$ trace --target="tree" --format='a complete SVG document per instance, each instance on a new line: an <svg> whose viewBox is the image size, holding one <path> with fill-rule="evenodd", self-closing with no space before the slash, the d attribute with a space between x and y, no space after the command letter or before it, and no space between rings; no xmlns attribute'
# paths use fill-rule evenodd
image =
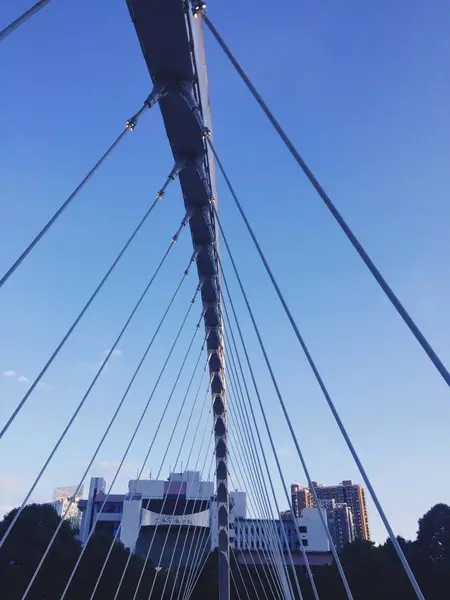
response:
<svg viewBox="0 0 450 600"><path fill-rule="evenodd" d="M59 523L60 519L51 505L41 505L33 504L25 507L0 551L0 575L2 595L9 600L14 600L21 597L37 566L51 538ZM75 538L75 533L71 528L68 522L64 522L44 564L29 594L29 600L38 600L56 598L54 590L62 590L80 551L80 544ZM3 520L0 524L0 538L3 536L18 510L14 509Z"/></svg>
<svg viewBox="0 0 450 600"><path fill-rule="evenodd" d="M0 599L20 600L51 538L61 521L51 505L30 505L25 508L0 551ZM340 551L340 558L355 600L416 600L415 594L390 540L379 546L364 540L357 540ZM450 587L450 506L439 504L432 508L420 519L417 540L412 542L397 538L404 554L427 600L448 600ZM95 596L95 600L111 600L115 594L126 563L130 562L117 600L128 600L133 597L140 578L137 600L147 600L153 585L152 599L170 600L174 583L172 574L163 569L158 574L150 562L143 571L144 561L127 550L119 543L115 542ZM63 522L58 535L26 600L59 600L63 590L81 551L81 546L68 522ZM65 600L88 600L111 547L113 537L105 532L92 536ZM239 565L231 552L231 568L238 591L231 580L231 599L257 600L266 596L272 600L271 583L265 568ZM191 597L194 600L215 600L218 596L218 552L210 553ZM315 567L315 580L321 599L348 600L336 566ZM298 574L305 600L313 600L312 590L305 574L299 569ZM13 510L0 524L1 539L17 511ZM164 596L163 589L167 578L168 582ZM178 576L178 587L183 577Z"/></svg>
<svg viewBox="0 0 450 600"><path fill-rule="evenodd" d="M51 505L40 505L34 504L25 507L0 552L0 598L7 600L20 600L51 538L60 522L60 518ZM76 531L70 527L68 522L64 521L48 555L28 595L26 600L59 600L81 551L81 544L76 538ZM66 596L67 600L88 600L91 594L111 545L113 537L102 532L92 537ZM144 561L136 556L131 556L118 599L127 600L132 597L142 572L143 574L136 600L147 600L156 574L150 561L143 572ZM115 543L95 596L96 600L110 600L115 595L118 584L130 554L120 543ZM170 577L170 573L165 573L156 579L152 597L162 598L162 591L166 577ZM18 510L12 510L0 524L0 537L1 539ZM170 598L171 585L169 581L164 598Z"/></svg>
<svg viewBox="0 0 450 600"><path fill-rule="evenodd" d="M450 568L450 507L445 504L435 504L419 521L419 528L417 536L417 543L422 553L437 566L447 569Z"/></svg>

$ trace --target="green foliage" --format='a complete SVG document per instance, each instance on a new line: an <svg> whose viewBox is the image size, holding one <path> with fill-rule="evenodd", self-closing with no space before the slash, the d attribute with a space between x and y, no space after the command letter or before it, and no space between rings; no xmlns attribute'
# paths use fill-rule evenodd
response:
<svg viewBox="0 0 450 600"><path fill-rule="evenodd" d="M424 515L419 521L419 528L417 538L417 543L424 556L438 567L448 571L450 564L450 507L444 504L437 504Z"/></svg>

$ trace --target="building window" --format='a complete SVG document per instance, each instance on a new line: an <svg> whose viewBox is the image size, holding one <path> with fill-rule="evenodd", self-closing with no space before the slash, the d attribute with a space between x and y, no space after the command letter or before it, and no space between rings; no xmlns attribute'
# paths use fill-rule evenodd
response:
<svg viewBox="0 0 450 600"><path fill-rule="evenodd" d="M121 504L113 503L106 503L103 508L101 504L97 507L97 511L100 511L100 507L101 509L102 508L102 514L103 513L107 513L114 514L122 513L122 506Z"/></svg>
<svg viewBox="0 0 450 600"><path fill-rule="evenodd" d="M307 533L307 527L305 526L299 526L299 532L302 533Z"/></svg>
<svg viewBox="0 0 450 600"><path fill-rule="evenodd" d="M303 546L306 547L308 546L308 541L307 539L303 539L302 542L303 542Z"/></svg>

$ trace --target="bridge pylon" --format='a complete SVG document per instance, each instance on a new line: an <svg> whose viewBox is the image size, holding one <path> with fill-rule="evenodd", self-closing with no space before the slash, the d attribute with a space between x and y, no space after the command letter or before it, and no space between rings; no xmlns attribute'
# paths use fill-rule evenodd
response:
<svg viewBox="0 0 450 600"><path fill-rule="evenodd" d="M207 142L212 130L203 38L202 22L188 0L126 0L152 81L162 92L158 100L175 163L175 170L180 182L186 212L188 216L201 290L208 357L214 423L217 514L217 537L219 582L219 600L230 600L230 544L227 429L226 410L226 376L225 372L223 324L221 305L218 230L216 218L217 200L215 180L214 157ZM165 187L159 194L164 195Z"/></svg>

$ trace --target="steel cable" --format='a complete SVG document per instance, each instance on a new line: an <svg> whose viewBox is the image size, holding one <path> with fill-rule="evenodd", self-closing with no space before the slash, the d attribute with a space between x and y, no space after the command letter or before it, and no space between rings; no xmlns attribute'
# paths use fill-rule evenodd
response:
<svg viewBox="0 0 450 600"><path fill-rule="evenodd" d="M199 328L202 316L197 323L194 332L172 388L161 416L156 430L138 475L137 481L139 481L144 470L158 433L177 386ZM121 524L120 524L111 542L110 547L99 574L90 597L91 600L94 598L96 592L119 534L121 530ZM152 392L151 397L153 396L165 370L179 337L179 334L173 343L165 362L161 370ZM119 591L126 573L133 552L130 552L125 565L123 573L119 582L116 596ZM189 314L194 302L196 296L195 295L182 323L184 324Z"/></svg>
<svg viewBox="0 0 450 600"><path fill-rule="evenodd" d="M83 397L57 441L26 496L7 529L0 542L0 548L2 547L18 519L46 469L61 444L91 392L117 346L147 294L152 284L164 263L168 255L174 244L174 240L183 227L180 227L163 256L151 278L131 312L115 341L102 363Z"/></svg>

